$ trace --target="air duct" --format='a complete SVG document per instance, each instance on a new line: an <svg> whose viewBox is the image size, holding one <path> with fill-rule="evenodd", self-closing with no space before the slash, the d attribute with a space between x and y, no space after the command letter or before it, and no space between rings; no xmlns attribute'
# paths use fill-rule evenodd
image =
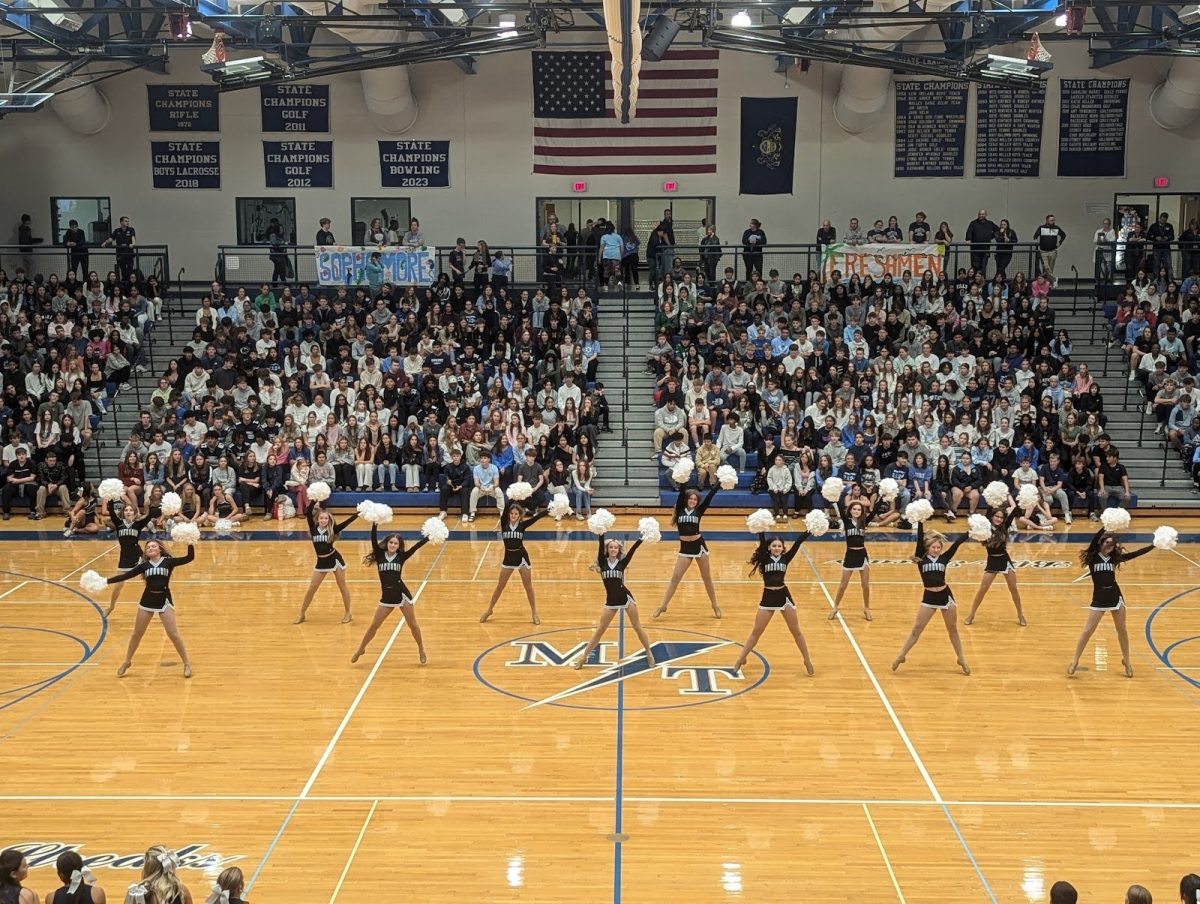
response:
<svg viewBox="0 0 1200 904"><path fill-rule="evenodd" d="M841 83L833 107L833 114L836 121L847 133L856 134L863 132L875 122L887 104L888 91L893 73L888 69L850 65L843 66ZM896 24L857 27L847 31L844 40L850 43L860 43L873 48L893 47L909 35L925 26L924 21L912 25ZM879 0L871 6L871 13L891 13L902 12L910 6L908 0ZM955 0L928 0L924 13L940 12L951 7Z"/></svg>
<svg viewBox="0 0 1200 904"><path fill-rule="evenodd" d="M1200 114L1200 61L1189 59L1176 59L1163 82L1156 86L1150 94L1149 103L1150 116L1157 125L1164 130L1175 131L1186 127L1194 122Z"/></svg>
<svg viewBox="0 0 1200 904"><path fill-rule="evenodd" d="M97 134L104 130L110 120L111 108L106 96L93 85L72 86L73 77L69 76L62 81L63 93L56 93L50 104L55 114L66 127L76 134L88 136ZM58 63L38 63L39 67L45 72L49 72L60 67ZM53 91L53 87L44 90Z"/></svg>

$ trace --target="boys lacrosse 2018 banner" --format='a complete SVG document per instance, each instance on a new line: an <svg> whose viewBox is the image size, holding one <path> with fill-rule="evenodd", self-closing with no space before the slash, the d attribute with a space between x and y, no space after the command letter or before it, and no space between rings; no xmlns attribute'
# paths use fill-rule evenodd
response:
<svg viewBox="0 0 1200 904"><path fill-rule="evenodd" d="M429 286L435 282L437 273L437 250L431 247L413 248L398 246L314 246L314 255L319 285L367 286L371 284L367 269L373 254L379 253L382 270L378 281L395 285Z"/></svg>
<svg viewBox="0 0 1200 904"><path fill-rule="evenodd" d="M888 243L852 245L834 243L824 249L822 272L827 279L835 269L839 271L844 279L857 275L861 277L870 276L877 279L888 273L898 279L906 269L918 280L927 269L938 279L942 274L946 247L941 244Z"/></svg>

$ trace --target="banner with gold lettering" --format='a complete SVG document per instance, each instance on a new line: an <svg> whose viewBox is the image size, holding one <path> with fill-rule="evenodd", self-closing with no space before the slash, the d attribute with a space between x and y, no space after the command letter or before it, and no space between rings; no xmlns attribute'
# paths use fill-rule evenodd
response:
<svg viewBox="0 0 1200 904"><path fill-rule="evenodd" d="M946 249L942 244L886 243L854 245L836 243L824 247L822 272L826 279L836 269L844 279L857 275L861 277L869 275L877 280L886 273L899 278L906 269L917 279L928 269L937 277L941 277Z"/></svg>

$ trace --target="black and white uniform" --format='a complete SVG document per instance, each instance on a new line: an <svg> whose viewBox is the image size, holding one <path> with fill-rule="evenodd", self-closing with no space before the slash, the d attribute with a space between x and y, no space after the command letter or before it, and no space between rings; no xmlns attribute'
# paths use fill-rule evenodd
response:
<svg viewBox="0 0 1200 904"><path fill-rule="evenodd" d="M869 558L865 543L866 529L873 515L865 502L861 504L864 513L859 520L852 519L846 513L840 500L836 504L837 513L843 525L843 532L846 543L846 547L841 568L851 571L862 571L869 562Z"/></svg>
<svg viewBox="0 0 1200 904"><path fill-rule="evenodd" d="M83 526L89 526L97 521L97 513L98 501L95 496L90 496L86 502L83 512Z"/></svg>
<svg viewBox="0 0 1200 904"><path fill-rule="evenodd" d="M331 519L329 527L323 530L318 528L313 506L306 510L306 516L313 545L317 555L317 560L314 570L321 573L328 573L346 569L346 565L342 555L333 546L338 535L358 517L354 514L339 524Z"/></svg>
<svg viewBox="0 0 1200 904"><path fill-rule="evenodd" d="M498 532L504 547L504 553L501 568L510 569L531 568L531 561L524 544L524 532L532 525L545 516L545 512L520 521L515 527L510 525L506 521Z"/></svg>
<svg viewBox="0 0 1200 904"><path fill-rule="evenodd" d="M218 519L226 519L233 513L233 505L226 499L218 503L216 507L216 515Z"/></svg>
<svg viewBox="0 0 1200 904"><path fill-rule="evenodd" d="M917 530L916 553L920 558L918 564L921 580L924 588L921 605L928 608L945 609L957 604L946 581L946 570L958 549L967 538L964 534L955 541L938 557L923 554L923 523L919 523Z"/></svg>
<svg viewBox="0 0 1200 904"><path fill-rule="evenodd" d="M606 537L602 534L599 538L599 549L597 559L597 564L604 586L606 595L605 608L623 609L636 601L626 587L624 574L642 540L637 540L619 560L610 559L606 554Z"/></svg>
<svg viewBox="0 0 1200 904"><path fill-rule="evenodd" d="M378 544L377 525L373 523L371 529L371 540L374 558L381 585L381 597L378 605L391 608L414 603L413 597L402 576L402 569L407 560L429 541L425 537L390 557L384 546Z"/></svg>
<svg viewBox="0 0 1200 904"><path fill-rule="evenodd" d="M55 891L52 900L52 904L66 904L72 898L68 890L70 886L63 886ZM86 885L82 886L86 893L85 897L85 901L89 904L94 901L90 887ZM230 904L234 904L231 900Z"/></svg>
<svg viewBox="0 0 1200 904"><path fill-rule="evenodd" d="M759 606L759 610L776 611L790 608L795 610L795 604L786 585L786 573L790 563L799 550L802 543L811 535L806 531L800 533L791 546L779 557L768 555L759 567L764 585ZM760 551L765 551L770 539L765 533L759 533Z"/></svg>
<svg viewBox="0 0 1200 904"><path fill-rule="evenodd" d="M126 522L117 514L114 502L110 501L108 505L108 512L116 528L115 532L119 546L119 555L118 568L125 570L131 569L138 564L142 557L142 552L139 542L141 531L152 521L152 516L148 515L133 522Z"/></svg>
<svg viewBox="0 0 1200 904"><path fill-rule="evenodd" d="M1007 549L1008 532L1018 512L1015 506L1000 527L993 526L993 539L983 545L987 555L984 573L997 574L1005 574L1014 570L1013 563Z"/></svg>
<svg viewBox="0 0 1200 904"><path fill-rule="evenodd" d="M107 583L111 584L123 582L139 575L143 576L145 584L139 604L139 608L145 611L158 613L168 608L174 608L169 585L171 575L174 568L192 562L194 558L194 546L189 543L186 555L182 557L163 556L156 561L144 559L131 569L121 574L108 578Z"/></svg>
<svg viewBox="0 0 1200 904"><path fill-rule="evenodd" d="M679 556L687 558L700 558L708 555L708 547L701 533L701 520L719 487L715 483L695 509L685 508L688 491L681 492L677 500L674 520L680 539ZM684 536L695 537L685 541Z"/></svg>
<svg viewBox="0 0 1200 904"><path fill-rule="evenodd" d="M1124 607L1125 603L1122 592L1117 581L1116 573L1119 566L1123 563L1139 557L1151 551L1154 547L1150 545L1133 552L1109 557L1098 555L1097 560L1089 565L1089 572L1093 585L1092 599L1088 609L1095 611L1113 611ZM1095 535L1099 539L1103 529Z"/></svg>

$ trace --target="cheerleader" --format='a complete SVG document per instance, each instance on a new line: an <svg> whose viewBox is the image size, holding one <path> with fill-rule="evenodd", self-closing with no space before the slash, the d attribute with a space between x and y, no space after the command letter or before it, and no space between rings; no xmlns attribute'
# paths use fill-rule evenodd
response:
<svg viewBox="0 0 1200 904"><path fill-rule="evenodd" d="M573 663L572 667L577 670L582 668L619 611L626 610L631 625L644 649L648 666L652 667L656 664L650 640L640 622L636 601L625 585L625 571L643 540L637 540L624 555L621 541L601 535L599 539L597 559L590 568L601 575L606 595L605 603L598 625L583 652Z"/></svg>
<svg viewBox="0 0 1200 904"><path fill-rule="evenodd" d="M734 667L735 673L739 672L776 612L780 612L801 653L808 675L812 676L814 671L805 639L799 628L795 604L785 583L787 569L803 543L811 535L806 531L799 534L790 548L785 551L784 541L777 536L769 539L765 533L760 533L758 545L750 560L752 575L757 572L761 574L764 586L754 625Z"/></svg>
<svg viewBox="0 0 1200 904"><path fill-rule="evenodd" d="M344 607L343 625L352 621L350 608L351 603L345 575L345 561L333 545L340 533L357 518L357 514L353 514L341 523L337 523L330 512L318 505L307 506L306 516L311 538L317 557L309 587L303 600L300 612L294 623L301 624L306 620L306 613L317 591L329 573L333 573L341 595Z"/></svg>
<svg viewBox="0 0 1200 904"><path fill-rule="evenodd" d="M194 561L194 545L188 544L186 556L172 558L159 540L149 540L146 545L141 561L128 570L107 579L108 584L119 584L139 575L144 577L144 586L135 622L124 661L116 673L119 678L124 677L139 646L148 625L155 614L159 616L167 634L182 660L184 678L192 677L192 669L184 643L178 629L169 583L173 569Z"/></svg>
<svg viewBox="0 0 1200 904"><path fill-rule="evenodd" d="M69 538L78 533L93 535L99 533L100 525L97 512L98 500L94 487L90 482L85 482L82 487L81 493L67 517L63 534L64 538Z"/></svg>
<svg viewBox="0 0 1200 904"><path fill-rule="evenodd" d="M424 537L408 548L399 534L388 535L381 545L378 541L378 526L373 523L371 527L371 544L372 552L363 558L363 565L374 565L377 569L381 587L381 596L375 615L350 662L357 662L381 626L394 610L399 607L417 645L421 665L426 664L427 659L420 628L415 617L415 605L412 593L403 579L402 572L405 563L429 541Z"/></svg>
<svg viewBox="0 0 1200 904"><path fill-rule="evenodd" d="M946 582L946 570L958 549L968 537L964 534L946 548L946 538L936 531L925 535L923 523L918 523L914 561L918 565L923 586L923 598L912 629L899 654L892 664L892 670L897 671L906 660L906 656L918 640L935 611L941 611L951 643L956 653L958 664L966 676L971 674L965 659L957 626L956 602Z"/></svg>
<svg viewBox="0 0 1200 904"><path fill-rule="evenodd" d="M120 514L117 513L115 501L108 501L108 513L119 544L119 555L118 568L126 572L138 565L143 553L138 541L141 533L154 517L148 513L145 517L135 519L137 514L135 507L127 503L123 505ZM109 605L104 613L105 618L112 614L123 589L119 582L109 581L115 584L112 591Z"/></svg>
<svg viewBox="0 0 1200 904"><path fill-rule="evenodd" d="M992 536L983 544L987 557L983 575L969 613L963 623L968 626L973 623L976 613L997 575L1003 575L1017 613L1019 626L1025 627L1027 623L1024 615L1014 567L1007 549L1008 532L1018 514L1018 507L1010 501L1011 507L1006 517L1002 508L994 509L989 516L992 527Z"/></svg>
<svg viewBox="0 0 1200 904"><path fill-rule="evenodd" d="M709 551L701 532L701 520L718 489L715 483L701 502L699 490L689 488L681 491L677 499L672 521L677 527L680 545L677 561L660 605L653 615L656 619L664 615L681 579L694 560L697 564L715 617L719 619L723 616L717 602L708 559Z"/></svg>
<svg viewBox="0 0 1200 904"><path fill-rule="evenodd" d="M863 618L868 621L872 620L870 605L870 563L865 543L866 529L874 513L861 501L855 498L844 509L840 500L834 505L842 523L846 546L842 564L842 573L838 589L834 599L834 606L828 617L831 621L838 617L840 604L853 574L858 573L863 596Z"/></svg>
<svg viewBox="0 0 1200 904"><path fill-rule="evenodd" d="M522 520L523 509L520 503L511 501L504 508L499 527L499 535L504 547L504 555L498 580L487 609L480 617L480 622L486 622L492 615L496 604L514 571L520 575L530 607L533 625L540 625L531 577L531 561L524 544L524 532L544 516L545 511Z"/></svg>
<svg viewBox="0 0 1200 904"><path fill-rule="evenodd" d="M76 851L68 851L58 856L56 863L56 872L64 885L46 895L44 904L106 904L106 895L103 889L94 884L95 878L85 866L81 857Z"/></svg>
<svg viewBox="0 0 1200 904"><path fill-rule="evenodd" d="M1072 661L1067 670L1068 677L1074 675L1086 646L1106 613L1111 613L1118 638L1126 677L1133 678L1133 673L1129 652L1129 645L1124 598L1116 578L1116 571L1121 565L1154 550L1152 544L1127 554L1115 535L1101 529L1094 536L1086 549L1080 553L1080 563L1088 569L1093 585L1092 598L1084 628L1078 640Z"/></svg>
<svg viewBox="0 0 1200 904"><path fill-rule="evenodd" d="M179 862L178 855L165 845L157 844L148 849L144 857L140 884L145 891L145 904L193 904L193 899L189 890L179 879L177 873Z"/></svg>
<svg viewBox="0 0 1200 904"><path fill-rule="evenodd" d="M245 881L243 871L236 867L226 867L218 876L212 888L212 892L204 904L246 904L242 897L244 893Z"/></svg>

